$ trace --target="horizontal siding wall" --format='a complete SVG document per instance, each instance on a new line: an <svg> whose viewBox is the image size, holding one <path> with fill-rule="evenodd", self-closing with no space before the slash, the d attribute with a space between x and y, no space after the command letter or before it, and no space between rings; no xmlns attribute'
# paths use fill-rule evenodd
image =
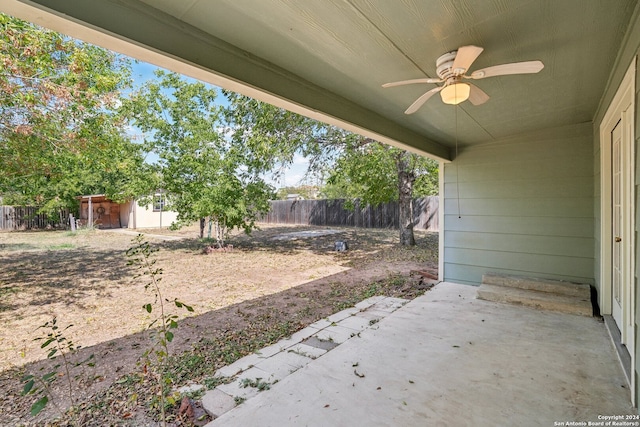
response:
<svg viewBox="0 0 640 427"><path fill-rule="evenodd" d="M634 61L636 56L640 56L640 6L636 6L630 25L626 30L626 35L613 70L612 70L606 90L601 100L600 106L594 119L593 137L594 165L594 192L595 200L594 213L596 218L595 227L595 252L596 256L595 271L595 277L599 279L601 272L600 248L602 244L601 233L601 201L600 182L605 171L600 170L601 157L599 128L606 112L610 105L630 64ZM640 292L637 290L640 282L640 250L639 246L640 226L640 107L640 65L636 63L636 73L635 87L636 91L635 108L635 118L636 158L634 162L636 182L635 216L635 265L636 271L633 285L636 290L635 294L636 300L634 305L635 317L635 348L629 349L635 362L634 370L635 386L635 399L633 403L637 408L638 402L640 379L640 339L638 339L638 331L640 327ZM597 283L596 288L600 292L605 283Z"/></svg>
<svg viewBox="0 0 640 427"><path fill-rule="evenodd" d="M444 280L459 283L480 284L483 274L490 272L573 281L592 284L594 280L594 208L593 129L591 123L586 123L542 131L459 150L459 157L444 167L444 255Z"/></svg>

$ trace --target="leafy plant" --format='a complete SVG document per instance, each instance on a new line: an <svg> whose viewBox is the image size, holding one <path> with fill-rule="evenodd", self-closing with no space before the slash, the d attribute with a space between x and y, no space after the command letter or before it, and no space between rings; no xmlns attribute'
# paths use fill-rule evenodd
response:
<svg viewBox="0 0 640 427"><path fill-rule="evenodd" d="M0 140L0 191L6 204L39 206L42 213L55 214L63 207L77 208L77 195L105 193L110 196L129 197L148 180L149 165L145 163L141 145L126 136L126 123L117 112L122 92L130 89L131 63L126 57L0 13L0 88Z"/></svg>
<svg viewBox="0 0 640 427"><path fill-rule="evenodd" d="M162 423L166 426L166 407L176 403L175 398L167 393L172 381L167 368L169 357L169 344L174 338L174 331L178 326L178 315L170 314L166 311L165 303L171 303L178 308L183 308L190 312L194 311L192 307L175 299L171 301L162 297L160 283L163 270L155 266L157 261L154 254L160 249L152 247L141 233L132 240L132 245L126 252L128 259L128 264L136 267L138 271L134 278L146 277L145 290L151 290L154 294L154 302L144 304L143 309L151 315L154 311L154 307L158 308L156 318L148 325L148 329L152 330L151 337L153 344L142 356L145 363L145 372L149 367L155 374L159 388L159 403ZM155 324L159 326L154 329Z"/></svg>
<svg viewBox="0 0 640 427"><path fill-rule="evenodd" d="M62 328L57 324L57 318L55 317L38 328L47 329L47 333L34 339L43 342L40 347L47 352L47 358L53 361L60 357L63 361L54 365L49 372L41 375L27 374L21 379L24 383L22 394L41 396L31 406L31 415L35 416L45 408L50 400L62 416L63 410L57 405L51 388L53 383L61 376L66 378L68 389L68 396L73 406L76 404L73 394L73 379L78 377L72 377L71 371L80 366L94 366L94 354L81 361L77 362L71 361L80 348L63 334L74 325L70 325ZM58 371L62 367L62 372Z"/></svg>

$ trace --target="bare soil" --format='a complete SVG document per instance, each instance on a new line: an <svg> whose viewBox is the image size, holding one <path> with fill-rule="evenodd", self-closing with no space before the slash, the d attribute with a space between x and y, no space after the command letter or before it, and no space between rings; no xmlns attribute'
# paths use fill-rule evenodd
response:
<svg viewBox="0 0 640 427"><path fill-rule="evenodd" d="M155 303L153 293L146 289L144 278L135 278L137 271L127 264L125 253L133 236L119 232L83 230L77 233L54 231L0 233L0 425L96 425L96 419L107 425L155 425L153 377L140 362L142 354L150 347L148 326L156 316L142 308L144 304ZM170 376L173 387L198 382L213 386L211 379L216 369L369 296L380 294L410 298L420 295L426 288L420 276L410 275L413 270L437 270L437 234L416 231L417 247L404 248L397 245L398 231L331 227L332 234L325 234L327 227L264 226L249 236L239 233L231 235L232 250L207 253L203 251L210 243L198 239L196 227L179 230L144 230L145 233L178 236L179 240L164 241L151 237L147 239L158 249L156 266L163 270L161 285L164 298L171 301L175 298L193 307L194 313L172 307L171 312L181 318L171 348ZM76 407L61 418L52 403L36 418L29 416L29 407L37 398L21 395L23 373L45 373L52 365L36 338L44 332L38 327L55 317L61 326L74 325L64 332L81 349L76 356L78 361L92 353L96 361L96 368L78 368L73 380L71 394L65 392L66 377L61 373L53 389L54 401L64 413L74 400ZM172 425L191 425L170 407ZM346 241L350 249L344 252L335 252L335 241ZM304 231L310 232L308 238L297 234Z"/></svg>

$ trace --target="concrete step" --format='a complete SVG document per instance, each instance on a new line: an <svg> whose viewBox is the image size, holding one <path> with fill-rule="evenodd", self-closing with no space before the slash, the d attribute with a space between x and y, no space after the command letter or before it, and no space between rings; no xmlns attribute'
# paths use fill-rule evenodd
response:
<svg viewBox="0 0 640 427"><path fill-rule="evenodd" d="M489 301L522 305L539 309L586 316L593 316L593 310L590 297L583 297L557 294L548 292L496 285L483 283L478 289L477 294L477 298Z"/></svg>
<svg viewBox="0 0 640 427"><path fill-rule="evenodd" d="M485 284L510 287L569 296L573 296L590 300L591 294L590 285L584 284L545 279L530 278L526 277L503 275L492 273L483 275L482 283Z"/></svg>

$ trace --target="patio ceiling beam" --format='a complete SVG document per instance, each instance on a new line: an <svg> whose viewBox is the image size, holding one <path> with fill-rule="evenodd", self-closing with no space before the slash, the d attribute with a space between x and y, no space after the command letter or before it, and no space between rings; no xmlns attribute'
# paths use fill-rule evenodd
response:
<svg viewBox="0 0 640 427"><path fill-rule="evenodd" d="M53 0L4 0L0 6L1 11L82 40L207 82L295 112L363 135L367 137L440 160L450 160L450 149L335 93L330 92L290 72L140 2L132 0L84 0L80 2Z"/></svg>

